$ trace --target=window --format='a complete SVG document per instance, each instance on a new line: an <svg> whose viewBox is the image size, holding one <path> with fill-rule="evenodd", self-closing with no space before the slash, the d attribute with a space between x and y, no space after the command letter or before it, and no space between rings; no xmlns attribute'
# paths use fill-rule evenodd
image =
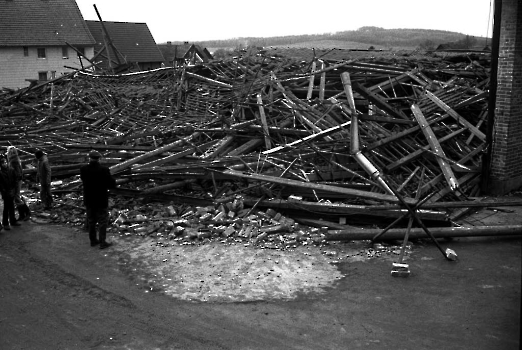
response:
<svg viewBox="0 0 522 350"><path fill-rule="evenodd" d="M27 46L23 46L23 51L24 57L28 57L29 55L29 50Z"/></svg>
<svg viewBox="0 0 522 350"><path fill-rule="evenodd" d="M42 72L38 72L38 80L41 81L47 81L47 71L40 71Z"/></svg>
<svg viewBox="0 0 522 350"><path fill-rule="evenodd" d="M38 48L37 51L37 57L40 58L46 58L46 52L45 48Z"/></svg>
<svg viewBox="0 0 522 350"><path fill-rule="evenodd" d="M85 48L83 47L77 47L78 52L81 53L82 56L85 56ZM78 56L80 56L79 54Z"/></svg>
<svg viewBox="0 0 522 350"><path fill-rule="evenodd" d="M69 58L68 51L68 47L66 46L62 46L62 58L65 59Z"/></svg>

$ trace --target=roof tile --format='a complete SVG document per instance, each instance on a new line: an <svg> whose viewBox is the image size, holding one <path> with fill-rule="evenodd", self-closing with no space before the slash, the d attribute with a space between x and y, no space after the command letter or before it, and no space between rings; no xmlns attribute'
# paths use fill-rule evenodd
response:
<svg viewBox="0 0 522 350"><path fill-rule="evenodd" d="M0 46L12 46L63 45L67 42L72 45L91 45L95 42L87 27L75 0L17 0L3 1L0 1Z"/></svg>
<svg viewBox="0 0 522 350"><path fill-rule="evenodd" d="M146 23L114 22L110 22L104 21L103 24L108 32L111 40L116 49L125 57L128 62L161 62L164 60L162 54L158 48L151 33ZM100 21L86 21L87 25L96 41L95 48L95 52L99 52L103 48L104 44L103 29ZM111 50L111 57L114 57L115 53Z"/></svg>

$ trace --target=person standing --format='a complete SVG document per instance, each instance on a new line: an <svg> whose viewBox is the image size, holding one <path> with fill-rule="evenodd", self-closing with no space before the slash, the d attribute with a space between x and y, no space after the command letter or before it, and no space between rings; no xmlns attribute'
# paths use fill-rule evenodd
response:
<svg viewBox="0 0 522 350"><path fill-rule="evenodd" d="M89 153L89 163L80 168L80 175L83 185L83 199L87 214L89 237L91 246L95 246L99 244L99 249L104 249L113 244L106 241L106 233L109 215L108 208L108 189L116 187L116 183L110 172L109 168L100 164L100 158L103 156L97 151L94 150ZM98 239L96 233L97 224L98 226Z"/></svg>
<svg viewBox="0 0 522 350"><path fill-rule="evenodd" d="M17 149L13 146L7 146L7 154L8 166L14 171L16 179L16 186L15 191L14 202L19 214L18 220L28 220L31 214L29 209L27 205L21 196L21 188L23 180L23 172L20 158L19 158Z"/></svg>
<svg viewBox="0 0 522 350"><path fill-rule="evenodd" d="M35 152L35 156L38 162L37 167L37 177L40 183L40 198L45 210L51 210L53 201L51 190L51 168L46 154L42 150L38 150Z"/></svg>
<svg viewBox="0 0 522 350"><path fill-rule="evenodd" d="M2 225L5 230L10 230L12 226L20 226L15 217L14 202L15 191L16 185L16 176L13 169L9 168L6 157L2 154L0 157L0 191L4 204L2 219Z"/></svg>

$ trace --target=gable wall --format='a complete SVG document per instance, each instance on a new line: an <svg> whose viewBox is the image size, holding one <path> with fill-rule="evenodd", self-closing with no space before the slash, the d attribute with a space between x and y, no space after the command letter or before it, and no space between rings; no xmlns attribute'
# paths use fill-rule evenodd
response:
<svg viewBox="0 0 522 350"><path fill-rule="evenodd" d="M73 49L68 48L68 52L69 58L64 59L62 56L62 46L50 46L46 47L46 58L37 58L37 47L29 46L29 56L24 56L23 47L0 47L0 88L6 87L14 89L26 87L31 83L25 80L28 79L38 80L38 73L44 71L48 72L48 79L51 79L51 71L56 71L55 78L65 74L74 71L63 66L67 66L80 69L81 66L76 53ZM91 59L94 55L94 47L85 47L85 55ZM84 66L89 66L88 61L84 60Z"/></svg>

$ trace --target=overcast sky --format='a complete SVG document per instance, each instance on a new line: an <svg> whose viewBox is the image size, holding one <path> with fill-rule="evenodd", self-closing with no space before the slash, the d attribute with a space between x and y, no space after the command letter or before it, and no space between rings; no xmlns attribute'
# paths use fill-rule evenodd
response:
<svg viewBox="0 0 522 350"><path fill-rule="evenodd" d="M355 30L363 26L375 26L388 29L401 28L412 28L446 30L474 36L491 36L493 22L489 22L491 0L331 0L327 1L293 0L267 0L259 1L237 0L200 0L186 1L164 0L76 0L85 20L99 20L93 5L96 5L103 21L132 22L147 23L148 27L157 43L163 43L167 41L198 41L247 37L262 37L330 33L349 30Z"/></svg>

